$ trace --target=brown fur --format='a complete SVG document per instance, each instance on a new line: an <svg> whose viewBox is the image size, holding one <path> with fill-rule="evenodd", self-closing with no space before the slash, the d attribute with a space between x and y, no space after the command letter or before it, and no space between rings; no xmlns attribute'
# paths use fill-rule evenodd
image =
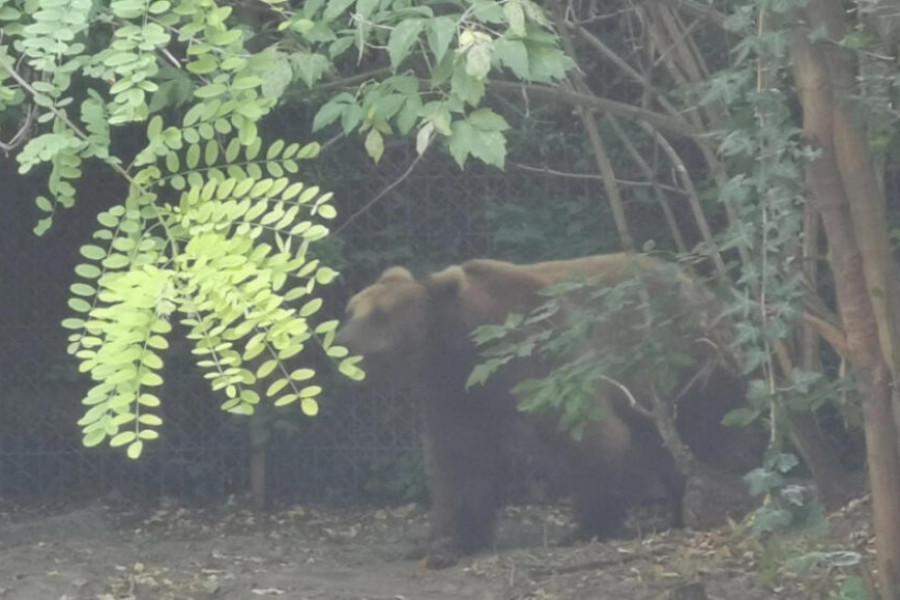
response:
<svg viewBox="0 0 900 600"><path fill-rule="evenodd" d="M609 536L622 525L625 510L647 473L656 473L668 485L675 503L680 502L681 482L651 423L630 409L614 389L603 389L595 399L605 407L605 418L588 424L581 444L557 431L555 415L532 416L518 412L510 391L520 380L533 375L536 365L524 363L502 369L486 385L466 390L465 381L480 358L468 335L479 325L501 323L510 312L526 313L545 300L537 293L546 286L581 276L598 277L611 287L633 276L636 267L653 271L662 267L658 260L614 254L520 266L495 260L472 260L417 280L405 269L395 266L349 301L346 322L337 340L365 357L363 365L372 376L414 384L425 402L426 450L432 482L434 536L436 546L452 554L477 550L490 542L496 510L502 500L502 484L508 463L510 438L517 422L526 422L536 440L569 467L568 487L575 495L580 532L586 536ZM684 276L678 296L710 298L707 291Z"/></svg>

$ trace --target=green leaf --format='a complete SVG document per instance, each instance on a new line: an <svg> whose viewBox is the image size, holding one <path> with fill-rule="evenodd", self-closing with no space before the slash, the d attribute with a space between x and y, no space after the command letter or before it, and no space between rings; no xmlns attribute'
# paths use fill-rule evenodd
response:
<svg viewBox="0 0 900 600"><path fill-rule="evenodd" d="M273 382L267 389L265 394L267 397L271 397L275 395L283 389L289 383L289 379L285 378L280 378Z"/></svg>
<svg viewBox="0 0 900 600"><path fill-rule="evenodd" d="M81 277L88 279L94 279L100 276L102 272L97 266L90 264L79 264L74 269L75 273Z"/></svg>
<svg viewBox="0 0 900 600"><path fill-rule="evenodd" d="M316 375L314 369L304 368L293 371L290 375L290 378L294 381L302 381L310 379Z"/></svg>
<svg viewBox="0 0 900 600"><path fill-rule="evenodd" d="M488 43L479 43L472 46L466 54L466 73L478 80L484 80L487 76L491 67L491 51L492 45Z"/></svg>
<svg viewBox="0 0 900 600"><path fill-rule="evenodd" d="M292 394L287 394L277 399L273 404L275 407L279 407L286 406L296 401L300 397L296 394L290 393Z"/></svg>
<svg viewBox="0 0 900 600"><path fill-rule="evenodd" d="M319 81L330 66L330 63L326 57L320 54L308 53L296 53L289 58L294 71L307 86L311 88Z"/></svg>
<svg viewBox="0 0 900 600"><path fill-rule="evenodd" d="M133 442L137 438L137 434L133 431L125 431L119 433L112 438L110 442L110 446L114 447L118 447Z"/></svg>
<svg viewBox="0 0 900 600"><path fill-rule="evenodd" d="M474 8L473 13L476 19L483 22L499 24L505 21L503 10L499 3L492 0L474 0L472 3Z"/></svg>
<svg viewBox="0 0 900 600"><path fill-rule="evenodd" d="M724 417L721 423L726 426L737 426L742 427L751 423L757 419L760 415L759 411L755 409L747 407L741 407L728 412Z"/></svg>
<svg viewBox="0 0 900 600"><path fill-rule="evenodd" d="M343 375L354 381L361 381L365 379L365 372L356 365L363 359L360 357L351 357L341 361L338 368Z"/></svg>
<svg viewBox="0 0 900 600"><path fill-rule="evenodd" d="M90 312L91 308L91 304L84 300L80 298L70 298L68 301L68 306L73 310L77 312L86 313Z"/></svg>
<svg viewBox="0 0 900 600"><path fill-rule="evenodd" d="M149 347L160 350L164 350L168 348L169 344L167 340L163 337L158 335L153 335L148 338L146 343Z"/></svg>
<svg viewBox="0 0 900 600"><path fill-rule="evenodd" d="M377 163L383 155L384 147L383 137L379 131L373 128L369 132L365 140L365 148L367 152L373 159Z"/></svg>
<svg viewBox="0 0 900 600"><path fill-rule="evenodd" d="M161 401L157 396L150 394L146 393L142 393L137 399L139 404L143 406L150 407L157 407L161 405Z"/></svg>
<svg viewBox="0 0 900 600"><path fill-rule="evenodd" d="M503 10L504 16L509 25L510 31L517 36L523 36L526 34L525 25L525 13L521 3L517 0L508 0L503 6Z"/></svg>
<svg viewBox="0 0 900 600"><path fill-rule="evenodd" d="M329 0L322 17L325 22L330 22L340 16L353 4L355 0Z"/></svg>
<svg viewBox="0 0 900 600"><path fill-rule="evenodd" d="M359 15L368 21L372 13L378 6L381 0L358 0L356 4L356 10Z"/></svg>
<svg viewBox="0 0 900 600"><path fill-rule="evenodd" d="M204 161L207 166L214 166L218 158L219 147L216 140L209 140L207 143L204 154Z"/></svg>
<svg viewBox="0 0 900 600"><path fill-rule="evenodd" d="M388 42L387 48L392 68L396 70L398 66L407 56L410 50L424 27L424 21L420 19L406 19L397 24L391 32Z"/></svg>
<svg viewBox="0 0 900 600"><path fill-rule="evenodd" d="M220 66L218 60L212 53L200 55L198 58L190 62L185 66L186 70L194 74L201 75L211 73L217 70Z"/></svg>
<svg viewBox="0 0 900 600"><path fill-rule="evenodd" d="M137 460L141 456L143 447L143 441L139 440L136 440L129 445L126 452L128 457L133 460Z"/></svg>
<svg viewBox="0 0 900 600"><path fill-rule="evenodd" d="M195 96L202 99L214 98L223 94L228 90L227 86L221 83L211 83L196 89L194 92Z"/></svg>
<svg viewBox="0 0 900 600"><path fill-rule="evenodd" d="M278 365L279 361L275 359L270 359L263 363L257 370L256 374L258 379L263 379L273 372Z"/></svg>
<svg viewBox="0 0 900 600"><path fill-rule="evenodd" d="M478 105L483 97L485 92L485 86L484 82L475 78L468 74L466 66L460 63L455 66L451 80L451 91L461 100L473 106Z"/></svg>
<svg viewBox="0 0 900 600"><path fill-rule="evenodd" d="M493 57L500 62L500 64L508 68L519 78L525 81L531 81L531 75L528 52L526 45L521 40L515 40L503 37L495 41Z"/></svg>
<svg viewBox="0 0 900 600"><path fill-rule="evenodd" d="M121 269L131 264L129 259L125 254L114 253L103 259L102 264L105 268L113 270L117 269Z"/></svg>
<svg viewBox="0 0 900 600"><path fill-rule="evenodd" d="M161 418L154 414L147 413L141 414L138 418L138 422L141 424L151 426L160 426L163 422Z"/></svg>
<svg viewBox="0 0 900 600"><path fill-rule="evenodd" d="M503 134L498 131L484 131L474 128L467 120L453 122L453 132L449 140L449 147L451 154L462 169L468 155L470 154L488 164L496 166L503 169L506 155L506 140Z"/></svg>
<svg viewBox="0 0 900 600"><path fill-rule="evenodd" d="M35 200L36 205L38 209L44 212L52 212L53 208L52 204L50 200L43 196L38 196Z"/></svg>
<svg viewBox="0 0 900 600"><path fill-rule="evenodd" d="M482 108L472 112L468 117L468 121L475 129L485 132L496 132L508 130L509 126L503 117L495 113L489 108Z"/></svg>
<svg viewBox="0 0 900 600"><path fill-rule="evenodd" d="M16 21L20 20L21 16L21 12L13 7L11 6L0 6L0 20L12 21Z"/></svg>
<svg viewBox="0 0 900 600"><path fill-rule="evenodd" d="M148 122L147 133L147 139L153 143L160 135L162 131L162 124L163 126L162 116L156 115Z"/></svg>
<svg viewBox="0 0 900 600"><path fill-rule="evenodd" d="M79 250L82 256L89 259L94 260L100 260L106 256L106 252L101 248L97 246L93 245L85 245L81 246Z"/></svg>
<svg viewBox="0 0 900 600"><path fill-rule="evenodd" d="M185 160L186 166L189 169L195 169L199 163L200 155L201 150L199 145L193 144L188 147Z"/></svg>
<svg viewBox="0 0 900 600"><path fill-rule="evenodd" d="M81 296L89 297L94 296L96 292L95 288L89 285L82 283L75 283L70 286L70 290L73 294Z"/></svg>
<svg viewBox="0 0 900 600"><path fill-rule="evenodd" d="M63 328L73 330L80 330L84 328L85 324L84 320L77 318L68 318L63 320L61 324Z"/></svg>
<svg viewBox="0 0 900 600"><path fill-rule="evenodd" d="M51 228L52 224L52 217L48 217L37 220L38 221L33 229L33 233L37 236L41 236L45 233Z"/></svg>
<svg viewBox="0 0 900 600"><path fill-rule="evenodd" d="M148 386L153 387L162 385L163 381L162 377L155 373L151 371L145 371L140 378L140 384L144 386Z"/></svg>
<svg viewBox="0 0 900 600"><path fill-rule="evenodd" d="M261 77L254 75L247 75L245 76L235 78L232 84L232 88L236 90L243 90L252 89L261 85L263 81Z"/></svg>
<svg viewBox="0 0 900 600"><path fill-rule="evenodd" d="M333 346L328 349L326 353L329 357L336 358L344 358L349 354L349 350L347 348L339 346Z"/></svg>
<svg viewBox="0 0 900 600"><path fill-rule="evenodd" d="M436 62L440 62L449 47L457 32L457 19L447 16L441 16L434 19L430 20L428 29L426 35L428 43Z"/></svg>
<svg viewBox="0 0 900 600"><path fill-rule="evenodd" d="M320 298L314 298L306 303L299 311L299 315L304 318L309 317L316 313L320 309L323 304L323 300Z"/></svg>
<svg viewBox="0 0 900 600"><path fill-rule="evenodd" d="M84 436L82 442L84 446L88 448L97 446L105 440L107 436L105 430L101 429L97 429L92 431Z"/></svg>
<svg viewBox="0 0 900 600"><path fill-rule="evenodd" d="M304 414L310 417L313 417L317 415L319 411L319 406L315 399L308 397L301 399L301 409Z"/></svg>
<svg viewBox="0 0 900 600"><path fill-rule="evenodd" d="M537 43L526 43L528 51L531 76L531 80L535 81L548 82L554 79L564 79L567 70L575 66L573 61L558 48L549 44Z"/></svg>

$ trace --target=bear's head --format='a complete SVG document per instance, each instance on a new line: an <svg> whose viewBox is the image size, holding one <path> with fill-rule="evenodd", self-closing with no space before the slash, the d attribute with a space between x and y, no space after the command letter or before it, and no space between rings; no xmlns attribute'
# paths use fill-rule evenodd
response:
<svg viewBox="0 0 900 600"><path fill-rule="evenodd" d="M368 376L377 380L388 380L407 379L418 370L427 337L428 323L428 296L426 288L406 269L401 267L392 267L384 272L376 282L353 296L347 304L345 320L336 337L336 343L347 347L352 354L362 355L364 359L362 365Z"/></svg>
<svg viewBox="0 0 900 600"><path fill-rule="evenodd" d="M417 281L404 267L391 267L384 272L376 282L353 296L348 303L344 322L336 337L336 343L348 348L351 353L364 356L362 366L371 380L395 383L410 383L416 381L426 360L431 354L436 322L451 318L457 303L449 300L458 298L465 276L461 267L452 267Z"/></svg>

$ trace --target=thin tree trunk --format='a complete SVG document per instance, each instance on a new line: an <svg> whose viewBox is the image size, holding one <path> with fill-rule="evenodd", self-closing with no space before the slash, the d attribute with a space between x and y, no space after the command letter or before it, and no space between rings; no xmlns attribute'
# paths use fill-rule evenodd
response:
<svg viewBox="0 0 900 600"><path fill-rule="evenodd" d="M792 440L812 473L817 485L819 496L827 510L836 510L849 499L848 495L854 491L848 476L832 447L827 444L812 412L789 414ZM802 268L805 280L814 290L818 279L818 264L816 257L819 244L820 217L813 204L808 204L805 208L805 218L803 244L801 252ZM809 372L819 372L822 368L820 356L821 337L816 329L808 322L803 322L800 331L800 356L802 369Z"/></svg>
<svg viewBox="0 0 900 600"><path fill-rule="evenodd" d="M823 47L810 42L808 28L796 27L791 38L791 54L794 72L804 113L804 130L809 140L817 145L822 154L808 165L807 176L812 198L820 212L831 250L829 260L834 274L838 299L846 333L848 354L862 397L867 452L872 491L879 585L882 598L894 600L900 598L900 464L891 401L891 371L882 351L879 322L866 271L858 237L860 233L851 216L851 200L858 203L859 197L850 195L846 187L847 163L841 168L840 160L847 157L848 147L836 148L838 143L848 143L848 124L835 96L835 82L830 78L838 64L825 58ZM842 29L835 15L842 19L841 6L833 0L810 0L806 16L810 29L825 24L832 36Z"/></svg>

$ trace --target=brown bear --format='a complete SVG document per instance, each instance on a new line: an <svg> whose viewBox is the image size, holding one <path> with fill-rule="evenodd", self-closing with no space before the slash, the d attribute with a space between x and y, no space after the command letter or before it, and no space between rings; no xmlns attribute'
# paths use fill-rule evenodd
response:
<svg viewBox="0 0 900 600"><path fill-rule="evenodd" d="M466 382L474 366L482 361L470 334L481 325L502 323L509 313L527 313L547 300L538 292L552 284L587 276L602 286L613 286L634 277L637 269L654 277L670 266L651 258L624 254L614 254L525 265L482 259L469 261L416 280L405 268L391 267L372 285L353 296L348 303L346 320L336 340L364 358L362 366L373 379L412 384L424 403L425 443L432 497L432 542L429 549L431 567L454 561L460 553L469 553L485 547L492 539L496 511L503 500L503 483L509 463L511 437L523 422L531 433L529 441L542 445L566 465L567 488L575 498L579 535L605 537L616 533L622 525L626 509L650 473L667 486L678 517L683 482L652 421L631 407L641 383L624 382L634 393L622 394L622 385L610 385L596 393L596 402L603 407L603 419L588 422L580 442L557 427L558 416L545 412L537 415L521 413L510 390L518 383L547 367L525 359L500 369L482 386L467 388ZM695 279L681 274L664 284L679 287L674 296L688 303L705 303L713 298ZM691 308L699 338L715 316L700 304ZM615 340L600 326L592 338L602 352L616 352ZM577 311L577 299L567 309Z"/></svg>

